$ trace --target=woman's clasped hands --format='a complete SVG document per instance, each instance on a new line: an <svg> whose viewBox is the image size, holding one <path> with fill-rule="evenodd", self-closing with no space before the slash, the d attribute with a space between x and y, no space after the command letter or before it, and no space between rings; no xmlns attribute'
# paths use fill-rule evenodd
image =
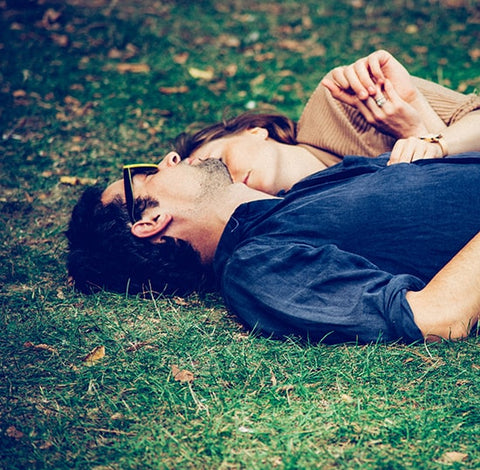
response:
<svg viewBox="0 0 480 470"><path fill-rule="evenodd" d="M335 68L322 80L322 85L328 89L334 98L357 109L363 116L367 122L382 132L398 139L392 149L389 164L414 161L419 159L444 157L442 145L420 138L430 133L422 117L422 110L425 105L422 101L420 94L412 82L409 72L387 51L379 50L349 65Z"/></svg>

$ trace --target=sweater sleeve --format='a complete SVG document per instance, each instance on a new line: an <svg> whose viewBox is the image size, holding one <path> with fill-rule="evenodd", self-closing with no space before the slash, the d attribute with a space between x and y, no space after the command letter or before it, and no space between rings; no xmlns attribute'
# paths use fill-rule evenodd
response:
<svg viewBox="0 0 480 470"><path fill-rule="evenodd" d="M330 152L340 158L346 155L358 155L374 157L391 150L396 140L395 138L378 130L367 122L358 110L335 99L323 85L319 84L307 103L298 123L297 132L297 140L299 144L307 146L321 161L327 165L331 164L318 149ZM470 112L480 108L480 96L473 94L465 95L446 88L442 86L420 78L412 77L414 83L446 125L450 125L457 121Z"/></svg>

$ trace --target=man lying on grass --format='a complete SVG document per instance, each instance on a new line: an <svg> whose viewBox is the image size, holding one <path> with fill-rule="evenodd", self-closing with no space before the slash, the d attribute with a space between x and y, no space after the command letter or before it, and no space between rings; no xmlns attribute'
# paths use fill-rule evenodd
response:
<svg viewBox="0 0 480 470"><path fill-rule="evenodd" d="M459 339L467 336L479 319L480 306L480 153L467 153L440 160L419 160L409 164L387 165L388 155L375 159L348 156L340 163L300 181L283 198L274 197L231 181L228 171L220 160L208 159L196 167L172 152L158 165L133 165L124 169L124 179L103 188L87 188L74 210L68 231L69 249L68 269L78 289L85 292L99 288L133 293L149 289L165 294L183 295L200 288L219 287L227 306L250 328L279 337L295 334L311 340L332 343L351 341L369 342L402 340L408 342L426 339Z"/></svg>

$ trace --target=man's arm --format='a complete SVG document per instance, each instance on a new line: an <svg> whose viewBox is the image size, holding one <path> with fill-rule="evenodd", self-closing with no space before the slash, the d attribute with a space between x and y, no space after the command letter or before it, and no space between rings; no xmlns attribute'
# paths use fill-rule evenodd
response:
<svg viewBox="0 0 480 470"><path fill-rule="evenodd" d="M450 339L460 339L467 336L472 328L479 320L480 308L480 231L423 289L417 292L411 291L407 292L406 297L414 315L415 323L427 340Z"/></svg>

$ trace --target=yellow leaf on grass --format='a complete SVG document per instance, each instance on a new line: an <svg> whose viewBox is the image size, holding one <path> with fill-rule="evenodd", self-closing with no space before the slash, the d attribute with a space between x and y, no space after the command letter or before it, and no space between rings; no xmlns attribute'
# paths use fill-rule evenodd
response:
<svg viewBox="0 0 480 470"><path fill-rule="evenodd" d="M105 357L105 347L103 346L97 346L88 354L83 359L84 362L88 365L93 365L103 358Z"/></svg>
<svg viewBox="0 0 480 470"><path fill-rule="evenodd" d="M180 370L177 365L172 365L171 368L172 374L175 380L183 383L186 382L193 382L194 378L194 377L193 373L189 371L184 369Z"/></svg>
<svg viewBox="0 0 480 470"><path fill-rule="evenodd" d="M214 70L211 68L204 70L192 67L191 66L188 70L190 75L194 78L207 80L211 80L214 76Z"/></svg>

